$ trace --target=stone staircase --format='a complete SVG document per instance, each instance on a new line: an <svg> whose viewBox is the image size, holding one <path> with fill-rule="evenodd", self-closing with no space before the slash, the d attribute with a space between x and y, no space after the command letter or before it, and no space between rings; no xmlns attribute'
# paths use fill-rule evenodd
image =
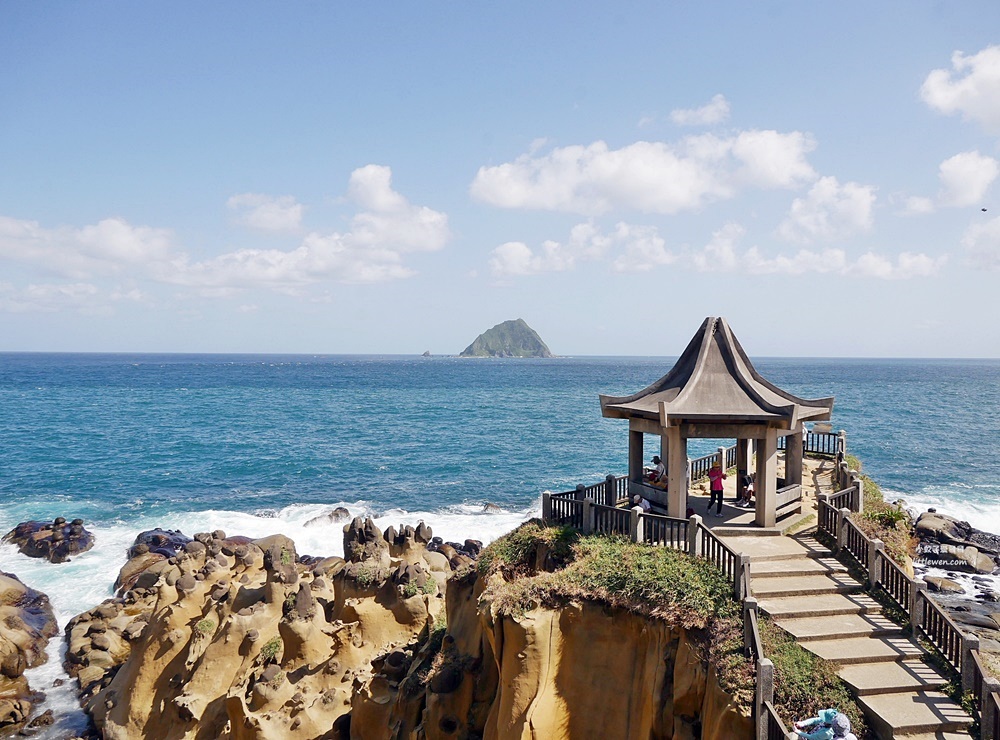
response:
<svg viewBox="0 0 1000 740"><path fill-rule="evenodd" d="M725 542L751 558L751 593L758 599L759 609L767 614L805 649L839 665L838 673L857 698L874 732L883 739L936 740L968 739L972 719L961 707L941 692L948 679L921 659L926 652L901 627L883 616L880 604L864 593L864 586L852 577L828 549L808 534L780 537L728 537Z"/></svg>

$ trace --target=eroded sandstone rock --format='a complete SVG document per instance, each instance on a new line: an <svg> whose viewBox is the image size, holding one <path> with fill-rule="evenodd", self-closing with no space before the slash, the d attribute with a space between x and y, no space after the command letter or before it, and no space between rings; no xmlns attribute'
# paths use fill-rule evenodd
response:
<svg viewBox="0 0 1000 740"><path fill-rule="evenodd" d="M0 734L23 725L29 716L34 702L39 698L30 688L23 674L26 669L42 664L47 660L45 649L49 639L59 631L47 596L25 585L13 574L0 571Z"/></svg>
<svg viewBox="0 0 1000 740"><path fill-rule="evenodd" d="M94 535L83 527L83 519L75 519L68 523L64 517L59 517L51 522L29 521L20 523L3 537L3 541L15 544L23 554L29 557L44 558L53 563L66 562L71 557L87 551L94 546Z"/></svg>

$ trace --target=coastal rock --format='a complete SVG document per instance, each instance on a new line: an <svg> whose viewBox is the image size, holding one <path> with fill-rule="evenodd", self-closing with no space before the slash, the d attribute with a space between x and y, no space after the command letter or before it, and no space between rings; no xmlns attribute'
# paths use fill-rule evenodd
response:
<svg viewBox="0 0 1000 740"><path fill-rule="evenodd" d="M59 517L52 522L30 521L20 523L3 537L3 542L10 542L18 547L21 553L29 557L46 559L53 563L66 562L71 557L85 552L93 547L95 539L93 534L84 528L82 519L75 519L68 523L65 518Z"/></svg>
<svg viewBox="0 0 1000 740"><path fill-rule="evenodd" d="M922 542L931 542L954 546L960 548L975 547L978 554L984 554L993 559L1000 557L1000 535L976 529L968 523L932 510L920 514L914 525L914 533Z"/></svg>
<svg viewBox="0 0 1000 740"><path fill-rule="evenodd" d="M335 509L315 517L305 522L304 526L309 527L338 523L349 520L351 517L349 510L344 507L336 507Z"/></svg>
<svg viewBox="0 0 1000 740"><path fill-rule="evenodd" d="M965 593L965 589L958 583L950 579L932 576L924 576L923 580L927 583L930 590L935 592L954 593Z"/></svg>
<svg viewBox="0 0 1000 740"><path fill-rule="evenodd" d="M23 674L25 670L43 664L47 659L45 648L50 638L59 632L47 595L26 586L13 574L0 571L0 735L22 725L30 715L33 704L38 698L31 690Z"/></svg>
<svg viewBox="0 0 1000 740"><path fill-rule="evenodd" d="M151 588L135 588L75 618L67 628L67 661L80 686L81 700L102 737L144 740L156 738L322 738L383 739L567 737L621 736L621 716L628 715L639 736L662 740L700 736L708 740L752 738L751 721L716 684L695 635L596 603L572 604L562 609L536 608L517 618L496 616L475 568L453 574L442 553L428 553L421 539L433 539L428 528L402 527L386 536L358 519L348 529L358 559L296 557L294 543L280 535L248 542L245 551L228 553L219 532L196 539L200 545L171 558ZM609 691L608 686L642 686L640 691Z"/></svg>

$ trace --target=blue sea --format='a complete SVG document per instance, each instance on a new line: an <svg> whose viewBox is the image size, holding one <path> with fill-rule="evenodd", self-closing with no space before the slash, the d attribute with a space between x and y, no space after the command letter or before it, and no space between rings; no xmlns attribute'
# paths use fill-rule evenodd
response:
<svg viewBox="0 0 1000 740"><path fill-rule="evenodd" d="M258 537L281 531L295 539L301 553L324 555L342 552L342 525L305 526L310 519L339 505L382 525L427 521L446 540L491 540L539 511L540 492L566 489L626 471L627 423L601 418L597 394L632 394L668 372L675 358L587 358L475 360L450 357L352 356L57 354L8 353L0 355L0 534L24 520L81 517L97 536L96 548L66 564L54 565L25 558L8 545L0 545L0 567L50 595L61 623L108 597L128 546L139 531L157 526L193 533L215 529ZM1000 360L769 359L754 359L763 376L801 397L835 397L833 428L846 430L849 450L890 496L902 498L916 511L933 506L986 530L1000 533ZM49 688L62 674L54 642L49 664L28 673L33 685L46 692L59 720L50 737L60 737L83 724L69 685ZM731 440L691 442L692 458ZM650 439L646 458L658 450Z"/></svg>

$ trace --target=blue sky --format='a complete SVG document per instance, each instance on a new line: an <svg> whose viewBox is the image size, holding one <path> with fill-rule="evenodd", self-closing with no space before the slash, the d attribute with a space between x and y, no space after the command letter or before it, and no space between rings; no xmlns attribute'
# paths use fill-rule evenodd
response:
<svg viewBox="0 0 1000 740"><path fill-rule="evenodd" d="M356 3L1 3L0 17L0 351L160 351L455 354L494 323L521 316L558 354L678 354L706 315L725 315L751 356L1000 357L1000 185L1000 3L950 3Z"/></svg>

